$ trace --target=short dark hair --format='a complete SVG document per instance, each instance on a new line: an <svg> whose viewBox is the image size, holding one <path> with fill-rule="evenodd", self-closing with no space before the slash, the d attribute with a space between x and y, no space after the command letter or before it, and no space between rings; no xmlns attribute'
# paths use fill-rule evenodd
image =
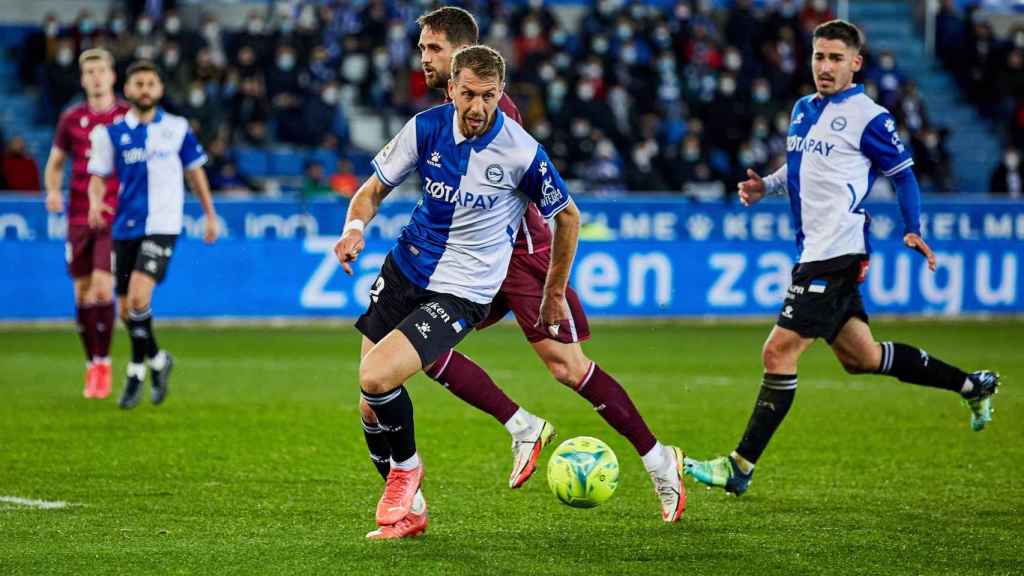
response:
<svg viewBox="0 0 1024 576"><path fill-rule="evenodd" d="M476 45L463 48L455 52L452 57L451 70L451 75L453 79L457 78L462 69L469 68L478 78L497 78L499 84L504 82L505 74L505 63L503 57L494 49L484 45Z"/></svg>
<svg viewBox="0 0 1024 576"><path fill-rule="evenodd" d="M846 46L860 51L865 43L863 32L855 25L847 21L839 19L835 19L821 24L814 29L813 36L813 40L822 39L842 41Z"/></svg>
<svg viewBox="0 0 1024 576"><path fill-rule="evenodd" d="M421 28L429 28L435 32L443 32L450 43L454 46L476 45L479 41L479 29L476 21L472 14L461 8L450 6L445 6L422 15L417 19L417 23Z"/></svg>
<svg viewBox="0 0 1024 576"><path fill-rule="evenodd" d="M162 80L158 67L152 61L146 60L138 60L131 64L126 71L126 81L130 79L134 75L138 73L149 72L155 74L157 78Z"/></svg>

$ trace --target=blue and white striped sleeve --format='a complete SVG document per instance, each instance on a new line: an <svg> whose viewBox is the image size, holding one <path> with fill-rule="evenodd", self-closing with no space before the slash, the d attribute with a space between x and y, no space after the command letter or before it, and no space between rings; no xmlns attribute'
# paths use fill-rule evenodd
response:
<svg viewBox="0 0 1024 576"><path fill-rule="evenodd" d="M861 139L861 152L871 161L873 166L886 177L890 177L910 167L914 164L910 148L902 142L897 130L895 118L889 112L883 112L878 115L866 126Z"/></svg>
<svg viewBox="0 0 1024 576"><path fill-rule="evenodd" d="M398 187L417 166L418 158L417 129L417 118L415 117L408 121L402 129L374 158L371 163L375 173L382 183L390 188Z"/></svg>

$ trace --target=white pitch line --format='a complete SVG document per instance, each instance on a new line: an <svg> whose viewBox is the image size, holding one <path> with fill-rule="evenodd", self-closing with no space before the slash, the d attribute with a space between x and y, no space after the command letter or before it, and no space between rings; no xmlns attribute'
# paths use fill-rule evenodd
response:
<svg viewBox="0 0 1024 576"><path fill-rule="evenodd" d="M60 509L68 507L69 503L62 501L50 501L29 499L12 496L0 496L0 502L4 502L24 506L41 509Z"/></svg>

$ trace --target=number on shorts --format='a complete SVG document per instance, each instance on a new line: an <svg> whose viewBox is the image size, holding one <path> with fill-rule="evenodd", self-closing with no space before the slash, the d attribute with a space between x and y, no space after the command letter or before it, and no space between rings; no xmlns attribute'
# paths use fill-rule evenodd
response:
<svg viewBox="0 0 1024 576"><path fill-rule="evenodd" d="M369 291L370 296L372 301L375 303L378 301L379 296L383 290L385 286L385 281L382 276L378 276L373 285Z"/></svg>

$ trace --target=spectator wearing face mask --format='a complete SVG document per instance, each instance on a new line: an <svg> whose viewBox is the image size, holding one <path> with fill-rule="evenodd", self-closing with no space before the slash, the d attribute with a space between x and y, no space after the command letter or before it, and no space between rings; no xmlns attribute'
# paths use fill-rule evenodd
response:
<svg viewBox="0 0 1024 576"><path fill-rule="evenodd" d="M105 34L91 10L83 7L70 31L70 35L73 39L76 53L95 47Z"/></svg>
<svg viewBox="0 0 1024 576"><path fill-rule="evenodd" d="M235 94L232 101L231 114L232 123L240 138L249 144L257 146L265 145L268 141L267 124L270 118L270 108L265 93L262 78L255 76L250 76L241 80L240 90Z"/></svg>
<svg viewBox="0 0 1024 576"><path fill-rule="evenodd" d="M1004 153L1002 161L991 175L989 188L991 193L1006 196L1013 199L1024 199L1024 169L1021 164L1021 159L1019 151L1013 148L1008 148Z"/></svg>
<svg viewBox="0 0 1024 576"><path fill-rule="evenodd" d="M270 56L270 49L272 39L267 28L267 23L264 15L258 9L249 12L243 29L237 34L234 46L234 53L240 57L243 47L250 47L253 51L254 61L263 61Z"/></svg>
<svg viewBox="0 0 1024 576"><path fill-rule="evenodd" d="M161 32L164 42L175 42L183 55L195 54L198 49L202 47L203 41L193 29L185 26L176 10L168 10L164 15L161 24Z"/></svg>
<svg viewBox="0 0 1024 576"><path fill-rule="evenodd" d="M22 46L19 52L19 78L24 85L40 85L44 80L40 72L46 62L52 61L56 56L58 42L62 27L57 14L52 12L46 15L39 30L30 34L26 41Z"/></svg>
<svg viewBox="0 0 1024 576"><path fill-rule="evenodd" d="M191 66L182 56L182 50L176 41L169 40L164 43L159 63L162 71L162 77L164 81L167 95L174 105L180 109L184 102L192 76Z"/></svg>
<svg viewBox="0 0 1024 576"><path fill-rule="evenodd" d="M221 105L209 98L201 82L193 81L187 87L185 100L181 107L182 114L190 119L194 119L198 125L194 130L195 135L204 146L208 145L216 135L223 124L224 118Z"/></svg>
<svg viewBox="0 0 1024 576"><path fill-rule="evenodd" d="M308 97L302 109L302 139L297 143L313 147L321 146L328 135L332 135L339 140L339 145L343 145L347 140L347 136L339 123L340 110L338 105L340 100L340 92L337 83L329 82L322 87L319 94Z"/></svg>
<svg viewBox="0 0 1024 576"><path fill-rule="evenodd" d="M80 81L73 43L70 38L61 38L58 43L58 47L53 61L47 63L45 67L45 74L44 89L48 103L48 115L49 121L55 121L57 115L77 94L80 89Z"/></svg>

